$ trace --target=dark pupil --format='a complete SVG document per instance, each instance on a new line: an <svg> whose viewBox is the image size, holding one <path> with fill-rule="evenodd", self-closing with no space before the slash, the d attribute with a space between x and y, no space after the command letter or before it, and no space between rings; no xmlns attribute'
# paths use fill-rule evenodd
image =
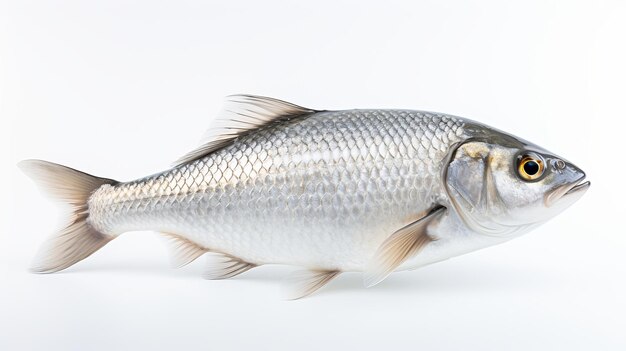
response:
<svg viewBox="0 0 626 351"><path fill-rule="evenodd" d="M531 176L537 174L539 171L539 166L537 162L530 160L532 161L528 161L524 164L523 168L526 173Z"/></svg>

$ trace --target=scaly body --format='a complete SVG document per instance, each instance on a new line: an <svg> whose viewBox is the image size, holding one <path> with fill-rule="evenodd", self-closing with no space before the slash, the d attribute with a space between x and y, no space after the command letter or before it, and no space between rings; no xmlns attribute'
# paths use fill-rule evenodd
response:
<svg viewBox="0 0 626 351"><path fill-rule="evenodd" d="M153 230L180 235L213 250L230 254L256 264L277 263L346 271L362 271L367 261L386 237L446 197L441 181L441 165L452 146L467 137L464 133L464 121L456 117L413 111L371 110L322 112L243 137L231 145L200 159L165 172L132 182L103 187L92 195L89 203L90 221L100 232L116 235L133 230Z"/></svg>
<svg viewBox="0 0 626 351"><path fill-rule="evenodd" d="M302 266L317 272L367 271L369 264L394 233L435 213L427 230L408 244L392 244L401 251L420 250L419 255L409 254L386 271L413 268L510 239L513 235L483 235L467 220L474 215L473 206L467 214L460 213L473 190L452 180L454 189L462 188L456 202L447 183L448 167L460 145L487 138L494 133L510 148L525 143L466 119L442 114L407 110L371 110L313 111L294 106L278 106L285 118L272 109L277 100L262 100L260 105L254 105L259 96L243 103L270 113L263 114L256 110L243 117L252 118L255 128L238 128L236 133L228 134L230 127L222 128L217 137L228 135L224 142L192 154L170 170L131 182L100 181L85 198L86 226L108 240L128 231L153 230L173 236L183 247L184 263L207 251L220 253L247 265L242 271L258 265L275 263ZM488 152L474 145L467 153ZM514 231L517 235L529 229L530 225ZM457 163L464 165L469 161L460 158ZM388 273L379 273L378 281ZM298 292L304 296L311 290Z"/></svg>

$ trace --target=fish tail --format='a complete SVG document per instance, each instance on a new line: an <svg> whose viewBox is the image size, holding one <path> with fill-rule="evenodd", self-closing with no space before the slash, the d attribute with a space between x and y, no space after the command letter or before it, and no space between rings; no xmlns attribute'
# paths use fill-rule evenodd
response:
<svg viewBox="0 0 626 351"><path fill-rule="evenodd" d="M38 273L53 273L67 268L89 256L115 237L100 232L93 228L88 220L89 216L88 201L92 193L104 184L117 184L114 180L96 177L64 166L40 160L26 160L19 163L18 167L27 175L34 180L41 189L50 196L68 206L70 210L66 216L64 228L51 236L42 246L33 263L32 271Z"/></svg>

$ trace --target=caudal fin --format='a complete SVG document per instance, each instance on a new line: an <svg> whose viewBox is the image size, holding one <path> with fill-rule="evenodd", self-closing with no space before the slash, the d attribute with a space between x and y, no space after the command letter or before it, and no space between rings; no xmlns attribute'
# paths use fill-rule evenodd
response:
<svg viewBox="0 0 626 351"><path fill-rule="evenodd" d="M96 177L64 166L40 160L26 160L19 163L18 167L26 174L35 181L40 188L54 199L69 205L71 211L67 216L65 227L48 239L41 248L35 259L32 270L38 273L52 273L65 269L89 256L114 238L99 232L90 225L87 220L89 214L87 201L94 191L104 184L116 184L114 180Z"/></svg>

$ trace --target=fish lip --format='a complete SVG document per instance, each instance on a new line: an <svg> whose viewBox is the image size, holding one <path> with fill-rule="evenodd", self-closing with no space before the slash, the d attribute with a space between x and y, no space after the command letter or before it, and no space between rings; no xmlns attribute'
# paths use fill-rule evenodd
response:
<svg viewBox="0 0 626 351"><path fill-rule="evenodd" d="M583 182L584 178L584 177L577 182L567 191L565 192L564 196L572 194L580 191L584 191L588 188L590 187L591 182L589 181Z"/></svg>
<svg viewBox="0 0 626 351"><path fill-rule="evenodd" d="M571 183L565 184L558 187L547 194L544 199L544 203L548 208L560 200L567 196L573 195L573 194L586 191L590 186L590 181L583 182L587 176L583 175L582 177L575 181Z"/></svg>

